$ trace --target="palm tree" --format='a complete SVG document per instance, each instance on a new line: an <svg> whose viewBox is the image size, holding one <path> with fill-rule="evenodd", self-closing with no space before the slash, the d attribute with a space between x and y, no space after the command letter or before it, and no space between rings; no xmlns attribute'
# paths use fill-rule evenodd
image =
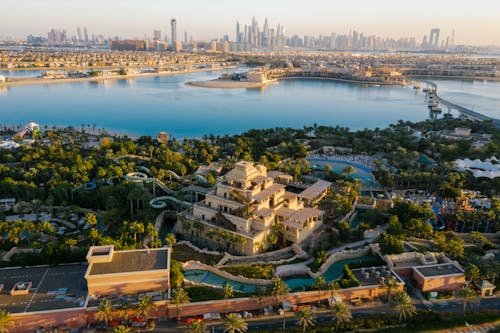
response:
<svg viewBox="0 0 500 333"><path fill-rule="evenodd" d="M15 324L14 320L10 313L5 310L1 309L0 310L0 333L7 333L9 332L9 328L13 327Z"/></svg>
<svg viewBox="0 0 500 333"><path fill-rule="evenodd" d="M463 306L463 315L465 316L466 309L468 304L472 304L471 305L477 301L479 297L478 293L473 289L466 283L462 288L457 291L458 296L462 302Z"/></svg>
<svg viewBox="0 0 500 333"><path fill-rule="evenodd" d="M318 307L319 307L321 299L321 292L326 286L326 282L323 276L318 276L315 280L313 284L313 288L318 290Z"/></svg>
<svg viewBox="0 0 500 333"><path fill-rule="evenodd" d="M226 315L228 312L227 310L228 306L228 299L234 296L234 292L233 287L226 282L225 281L223 288L223 296L225 300L225 309Z"/></svg>
<svg viewBox="0 0 500 333"><path fill-rule="evenodd" d="M130 328L126 327L128 326L123 325L119 325L117 326L113 329L113 333L128 333L130 332Z"/></svg>
<svg viewBox="0 0 500 333"><path fill-rule="evenodd" d="M226 320L224 324L225 328L224 332L233 333L242 333L247 332L248 328L247 323L237 314L233 313L226 316Z"/></svg>
<svg viewBox="0 0 500 333"><path fill-rule="evenodd" d="M188 326L186 333L204 333L207 331L206 324L202 321L195 321L191 323Z"/></svg>
<svg viewBox="0 0 500 333"><path fill-rule="evenodd" d="M339 326L339 325L343 325L349 322L352 318L352 314L350 310L346 304L342 302L336 302L332 304L330 309L333 315L332 319L335 323L335 330L337 330Z"/></svg>
<svg viewBox="0 0 500 333"><path fill-rule="evenodd" d="M395 294L392 300L392 304L391 304L397 313L400 321L401 321L407 317L410 317L416 314L416 309L412 302L411 298L408 294L404 292L400 292L400 293Z"/></svg>
<svg viewBox="0 0 500 333"><path fill-rule="evenodd" d="M175 234L171 233L168 233L165 238L165 242L167 243L170 248L171 250L174 244L175 245L177 241L176 238Z"/></svg>
<svg viewBox="0 0 500 333"><path fill-rule="evenodd" d="M190 302L190 299L186 291L185 291L181 288L179 287L173 291L170 299L170 303L176 305L177 320L180 320L180 305L182 304L186 304Z"/></svg>
<svg viewBox="0 0 500 333"><path fill-rule="evenodd" d="M315 317L314 315L309 308L303 308L301 309L295 313L295 316L297 320L298 325L302 327L302 332L305 333L307 328L309 327L313 327L315 324Z"/></svg>
<svg viewBox="0 0 500 333"><path fill-rule="evenodd" d="M156 306L151 296L144 296L139 299L139 301L137 305L137 317L139 317L143 315L145 319L149 313L156 308Z"/></svg>
<svg viewBox="0 0 500 333"><path fill-rule="evenodd" d="M98 306L98 311L95 315L96 319L105 322L106 327L108 326L108 322L112 319L111 314L113 310L112 307L111 302L108 300L104 300L106 301L101 301Z"/></svg>
<svg viewBox="0 0 500 333"><path fill-rule="evenodd" d="M131 307L131 304L128 302L122 302L118 307L119 312L121 317L126 320L128 320L129 311Z"/></svg>
<svg viewBox="0 0 500 333"><path fill-rule="evenodd" d="M336 291L340 289L340 286L337 281L333 281L329 283L328 282L328 287L330 291L331 295L331 298L333 298Z"/></svg>
<svg viewBox="0 0 500 333"><path fill-rule="evenodd" d="M399 286L395 278L390 277L388 278L383 278L381 279L381 283L382 287L386 289L388 297L388 303L392 302L391 301L392 291Z"/></svg>
<svg viewBox="0 0 500 333"><path fill-rule="evenodd" d="M285 282L281 279L277 277L273 277L271 281L270 290L270 296L276 297L275 298L275 304L277 307L278 303L278 299L279 297L287 295L289 293L289 289Z"/></svg>
<svg viewBox="0 0 500 333"><path fill-rule="evenodd" d="M469 273L468 271L470 278L470 283L475 282L479 280L480 274L481 273L479 268L476 265L472 264L471 265L469 268Z"/></svg>

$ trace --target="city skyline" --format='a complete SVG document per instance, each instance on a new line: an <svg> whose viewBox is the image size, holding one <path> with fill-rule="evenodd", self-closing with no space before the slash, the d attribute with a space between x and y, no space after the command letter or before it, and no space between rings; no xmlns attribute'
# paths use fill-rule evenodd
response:
<svg viewBox="0 0 500 333"><path fill-rule="evenodd" d="M197 40L208 40L221 37L227 34L232 41L236 39L234 25L236 21L245 22L255 16L258 22L268 18L270 25L275 26L279 24L286 27L286 36L303 35L319 36L334 32L346 34L352 29L387 38L414 37L421 42L424 35L428 35L431 28L441 28L441 38L456 31L456 44L481 45L500 45L500 25L495 14L500 12L500 5L497 1L487 0L476 3L466 0L453 1L445 0L436 3L426 0L415 3L400 3L393 0L378 2L376 7L369 0L359 0L354 3L335 2L323 3L317 0L305 4L300 1L277 1L270 4L260 0L253 1L251 5L231 2L223 0L208 4L199 0L195 0L180 4L169 1L161 4L148 0L138 3L127 1L110 0L103 3L93 0L89 0L83 3L67 3L61 0L49 0L42 3L32 0L4 0L0 6L3 12L10 13L0 23L1 36L10 36L17 40L24 39L28 34L45 35L50 28L59 27L67 29L69 35L77 35L77 27L88 27L89 32L111 36L119 36L125 38L142 38L146 35L151 36L153 30L160 30L164 33L170 32L170 18L177 18L177 31L182 34L186 32Z"/></svg>

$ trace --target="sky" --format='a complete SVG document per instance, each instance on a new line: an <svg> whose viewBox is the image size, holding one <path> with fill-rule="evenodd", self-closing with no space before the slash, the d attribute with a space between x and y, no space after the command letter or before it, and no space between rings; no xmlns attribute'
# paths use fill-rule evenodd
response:
<svg viewBox="0 0 500 333"><path fill-rule="evenodd" d="M221 37L226 34L234 41L236 20L242 25L250 23L254 15L262 28L266 16L273 27L280 23L285 26L285 34L289 36L294 34L316 36L333 32L344 34L353 29L366 34L373 34L383 37L416 37L419 42L433 28L441 28L441 38L449 36L454 29L456 33L456 44L483 45L500 45L500 0L279 0L78 0L0 0L0 36L11 36L17 39L25 38L29 34L46 36L47 31L53 28L67 29L69 36L76 35L77 26L87 27L90 34L95 33L102 34L106 37L118 35L125 38L142 38L153 35L153 30L161 30L165 33L170 33L169 21L171 17L176 17L178 36L182 40L185 31L196 40L205 40Z"/></svg>

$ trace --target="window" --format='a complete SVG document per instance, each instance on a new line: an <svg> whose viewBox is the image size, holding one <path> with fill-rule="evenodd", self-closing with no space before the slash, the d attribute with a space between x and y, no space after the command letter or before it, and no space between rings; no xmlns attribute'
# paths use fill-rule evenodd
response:
<svg viewBox="0 0 500 333"><path fill-rule="evenodd" d="M225 199L226 197L227 199L227 193L225 191L223 195Z"/></svg>

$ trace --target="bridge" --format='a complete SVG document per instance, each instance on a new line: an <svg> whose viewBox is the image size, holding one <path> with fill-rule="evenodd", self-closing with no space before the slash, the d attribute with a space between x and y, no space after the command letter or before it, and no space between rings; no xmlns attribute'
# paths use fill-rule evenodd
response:
<svg viewBox="0 0 500 333"><path fill-rule="evenodd" d="M470 109L449 101L441 97L437 93L438 88L437 84L431 81L423 80L419 80L433 87L434 93L436 97L440 103L447 106L450 110L452 109L456 110L470 119L478 121L492 121L496 127L500 127L500 119L496 119L474 111Z"/></svg>

